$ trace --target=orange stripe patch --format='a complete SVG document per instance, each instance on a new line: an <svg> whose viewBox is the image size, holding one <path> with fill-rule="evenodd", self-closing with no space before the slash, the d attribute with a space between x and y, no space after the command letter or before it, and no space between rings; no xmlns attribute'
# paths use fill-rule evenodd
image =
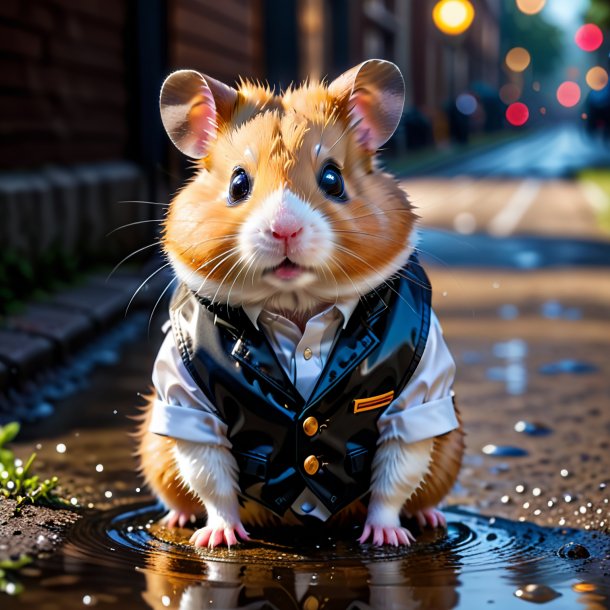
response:
<svg viewBox="0 0 610 610"><path fill-rule="evenodd" d="M394 397L394 391L391 391L384 394L368 398L356 399L354 401L354 412L355 414L388 406L392 401Z"/></svg>

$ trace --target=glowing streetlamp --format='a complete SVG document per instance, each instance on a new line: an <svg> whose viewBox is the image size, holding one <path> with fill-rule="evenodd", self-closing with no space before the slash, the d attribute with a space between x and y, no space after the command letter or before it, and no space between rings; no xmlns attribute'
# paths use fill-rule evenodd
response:
<svg viewBox="0 0 610 610"><path fill-rule="evenodd" d="M434 23L439 30L445 34L455 36L459 35L466 31L472 23L475 15L475 11L473 6L469 0L441 0L434 6L432 15Z"/></svg>

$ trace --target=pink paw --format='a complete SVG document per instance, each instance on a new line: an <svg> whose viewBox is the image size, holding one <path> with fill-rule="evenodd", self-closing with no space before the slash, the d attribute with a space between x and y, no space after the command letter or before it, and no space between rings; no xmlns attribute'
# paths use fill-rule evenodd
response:
<svg viewBox="0 0 610 610"><path fill-rule="evenodd" d="M196 547L200 547L207 546L211 548L224 544L228 547L239 543L237 536L243 541L249 541L250 539L242 524L238 523L237 525L223 527L222 525L218 526L209 525L195 531L189 541Z"/></svg>
<svg viewBox="0 0 610 610"><path fill-rule="evenodd" d="M441 527L446 528L446 519L442 512L437 509L432 508L416 512L414 515L420 527L424 528L427 526L433 528Z"/></svg>
<svg viewBox="0 0 610 610"><path fill-rule="evenodd" d="M179 527L184 528L192 519L195 515L188 513L175 510L171 510L162 520L162 522L165 526L170 528Z"/></svg>
<svg viewBox="0 0 610 610"><path fill-rule="evenodd" d="M401 527L386 527L368 524L365 524L363 534L358 540L361 544L366 542L372 536L372 543L376 546L381 546L385 544L395 546L401 546L399 545L409 546L415 539L408 529Z"/></svg>

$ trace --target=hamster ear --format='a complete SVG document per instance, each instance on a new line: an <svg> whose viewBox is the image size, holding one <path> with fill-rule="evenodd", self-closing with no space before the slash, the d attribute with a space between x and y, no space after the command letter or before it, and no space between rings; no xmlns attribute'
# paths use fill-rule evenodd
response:
<svg viewBox="0 0 610 610"><path fill-rule="evenodd" d="M345 72L329 85L329 92L341 102L349 105L350 124L354 126L359 142L370 152L374 152L388 140L394 132L401 118L405 95L405 83L399 68L392 62L372 58Z"/></svg>
<svg viewBox="0 0 610 610"><path fill-rule="evenodd" d="M193 70L180 70L168 75L162 86L160 96L160 113L165 130L176 147L187 156L197 159L205 155L211 141L215 138L218 126L218 117L229 120L238 95L236 90L218 81Z"/></svg>

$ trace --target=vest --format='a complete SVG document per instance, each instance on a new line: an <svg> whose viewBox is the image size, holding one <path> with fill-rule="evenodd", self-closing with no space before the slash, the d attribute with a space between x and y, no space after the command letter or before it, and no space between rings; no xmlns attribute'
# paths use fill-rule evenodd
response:
<svg viewBox="0 0 610 610"><path fill-rule="evenodd" d="M299 495L308 487L333 515L369 491L371 467L378 437L377 419L394 398L399 395L411 378L424 351L429 329L431 292L429 280L413 255L399 277L381 285L361 299L345 328L339 332L317 384L307 401L301 396L283 370L263 332L256 329L242 309L211 303L195 296L184 284L177 290L169 307L174 337L185 366L228 428L228 437L239 468L239 486L243 495L258 502L279 516L284 515Z"/></svg>

